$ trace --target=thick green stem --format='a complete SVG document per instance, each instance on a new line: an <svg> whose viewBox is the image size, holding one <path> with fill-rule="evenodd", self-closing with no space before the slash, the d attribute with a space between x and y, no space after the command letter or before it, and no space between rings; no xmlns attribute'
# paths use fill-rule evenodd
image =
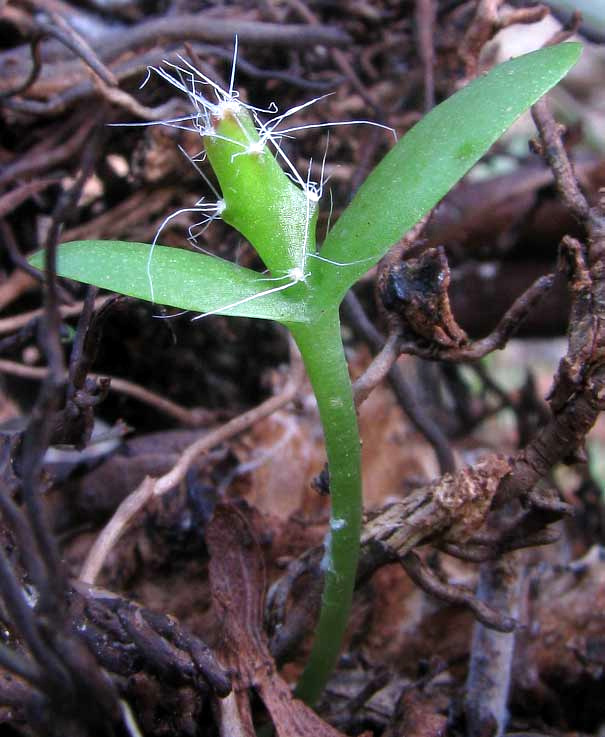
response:
<svg viewBox="0 0 605 737"><path fill-rule="evenodd" d="M317 401L323 428L330 475L331 510L330 532L322 565L325 575L325 579L320 616L310 660L297 686L296 695L311 705L317 700L337 660L350 613L358 559L362 512L360 439L350 380L340 334L340 324L337 310L330 309L312 324L297 324L290 327L301 352Z"/></svg>

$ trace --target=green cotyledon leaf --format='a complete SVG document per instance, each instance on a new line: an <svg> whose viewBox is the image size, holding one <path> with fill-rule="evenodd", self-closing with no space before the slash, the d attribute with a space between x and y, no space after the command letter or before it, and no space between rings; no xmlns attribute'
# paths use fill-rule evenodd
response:
<svg viewBox="0 0 605 737"><path fill-rule="evenodd" d="M317 203L311 201L299 185L294 183L282 169L265 140L261 140L248 111L242 107L235 112L229 111L215 123L214 134L204 136L204 146L209 161L219 182L225 207L220 217L240 232L251 244L274 276L287 274L294 267L304 271L306 251L315 251L315 230L317 214Z"/></svg>
<svg viewBox="0 0 605 737"><path fill-rule="evenodd" d="M59 245L57 253L57 273L62 276L142 299L190 311L267 319L290 323L306 322L308 318L304 302L295 298L302 285L283 280L268 280L261 274L216 257L164 246L155 246L148 274L149 244L117 241L75 241ZM37 252L29 260L37 268L44 269L44 252Z"/></svg>
<svg viewBox="0 0 605 737"><path fill-rule="evenodd" d="M343 267L324 262L314 264L313 272L323 272L322 285L326 296L340 297L396 242L435 205L476 162L517 118L560 80L579 59L582 49L579 43L564 43L524 55L497 66L437 106L411 129L372 171L325 239L321 254L326 259L348 265Z"/></svg>

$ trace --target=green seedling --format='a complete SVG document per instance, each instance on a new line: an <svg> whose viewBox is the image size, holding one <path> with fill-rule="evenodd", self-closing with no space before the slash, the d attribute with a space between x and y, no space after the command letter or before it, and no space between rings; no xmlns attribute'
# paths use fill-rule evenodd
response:
<svg viewBox="0 0 605 737"><path fill-rule="evenodd" d="M298 129L283 127L297 108L277 116L273 110L261 112L242 103L233 89L233 74L229 90L223 90L183 60L183 66L154 70L190 97L193 115L163 123L198 131L203 141L203 150L221 187L215 202L198 201L190 210L203 216L190 235L219 217L238 230L254 247L268 270L265 275L205 253L197 253L153 244L93 241L64 243L58 248L57 269L59 275L153 302L203 313L275 320L290 329L302 355L316 397L323 426L330 478L331 519L322 566L325 574L322 606L311 657L297 687L297 694L311 704L317 700L338 656L351 605L358 558L362 511L360 440L349 375L340 335L339 306L347 290L452 188L524 110L534 103L566 74L580 56L581 46L569 42L517 58L498 66L442 103L410 130L374 169L326 237L319 253L316 244L315 226L323 185L300 175L284 155L280 137ZM43 257L38 253L31 262L42 269Z"/></svg>

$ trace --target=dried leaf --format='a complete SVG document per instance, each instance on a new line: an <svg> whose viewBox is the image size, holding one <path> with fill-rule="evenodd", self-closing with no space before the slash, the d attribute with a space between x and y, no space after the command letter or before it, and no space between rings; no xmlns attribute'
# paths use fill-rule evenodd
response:
<svg viewBox="0 0 605 737"><path fill-rule="evenodd" d="M232 671L235 696L230 699L229 708L221 707L222 719L228 718L239 734L249 736L249 706L237 693L253 687L258 691L270 714L279 737L343 737L342 733L330 726L302 702L294 698L288 685L277 672L275 664L269 652L267 639L262 626L265 594L265 571L260 547L252 528L242 513L232 506L221 505L216 508L215 514L208 528L206 538L211 557L210 568L210 582L213 601L223 632L222 642L219 648ZM232 711L233 706L239 710L239 719Z"/></svg>
<svg viewBox="0 0 605 737"><path fill-rule="evenodd" d="M452 313L447 291L450 283L450 271L443 248L433 248L427 250L417 258L405 260L390 266L381 281L380 292L383 303L387 310L399 316L403 335L409 339L420 337L448 348L459 347L468 342L468 337L456 322Z"/></svg>

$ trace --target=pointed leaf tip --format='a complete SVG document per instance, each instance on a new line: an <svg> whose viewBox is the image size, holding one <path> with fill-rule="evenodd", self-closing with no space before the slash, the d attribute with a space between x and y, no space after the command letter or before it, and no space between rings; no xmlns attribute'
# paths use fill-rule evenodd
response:
<svg viewBox="0 0 605 737"><path fill-rule="evenodd" d="M578 60L582 52L581 43L569 42L536 51L513 59L497 66L456 93L436 107L403 136L371 173L327 236L321 252L326 259L349 264L347 268L335 268L324 262L318 268L330 273L325 280L329 293L340 296L443 197L519 116L556 84Z"/></svg>

